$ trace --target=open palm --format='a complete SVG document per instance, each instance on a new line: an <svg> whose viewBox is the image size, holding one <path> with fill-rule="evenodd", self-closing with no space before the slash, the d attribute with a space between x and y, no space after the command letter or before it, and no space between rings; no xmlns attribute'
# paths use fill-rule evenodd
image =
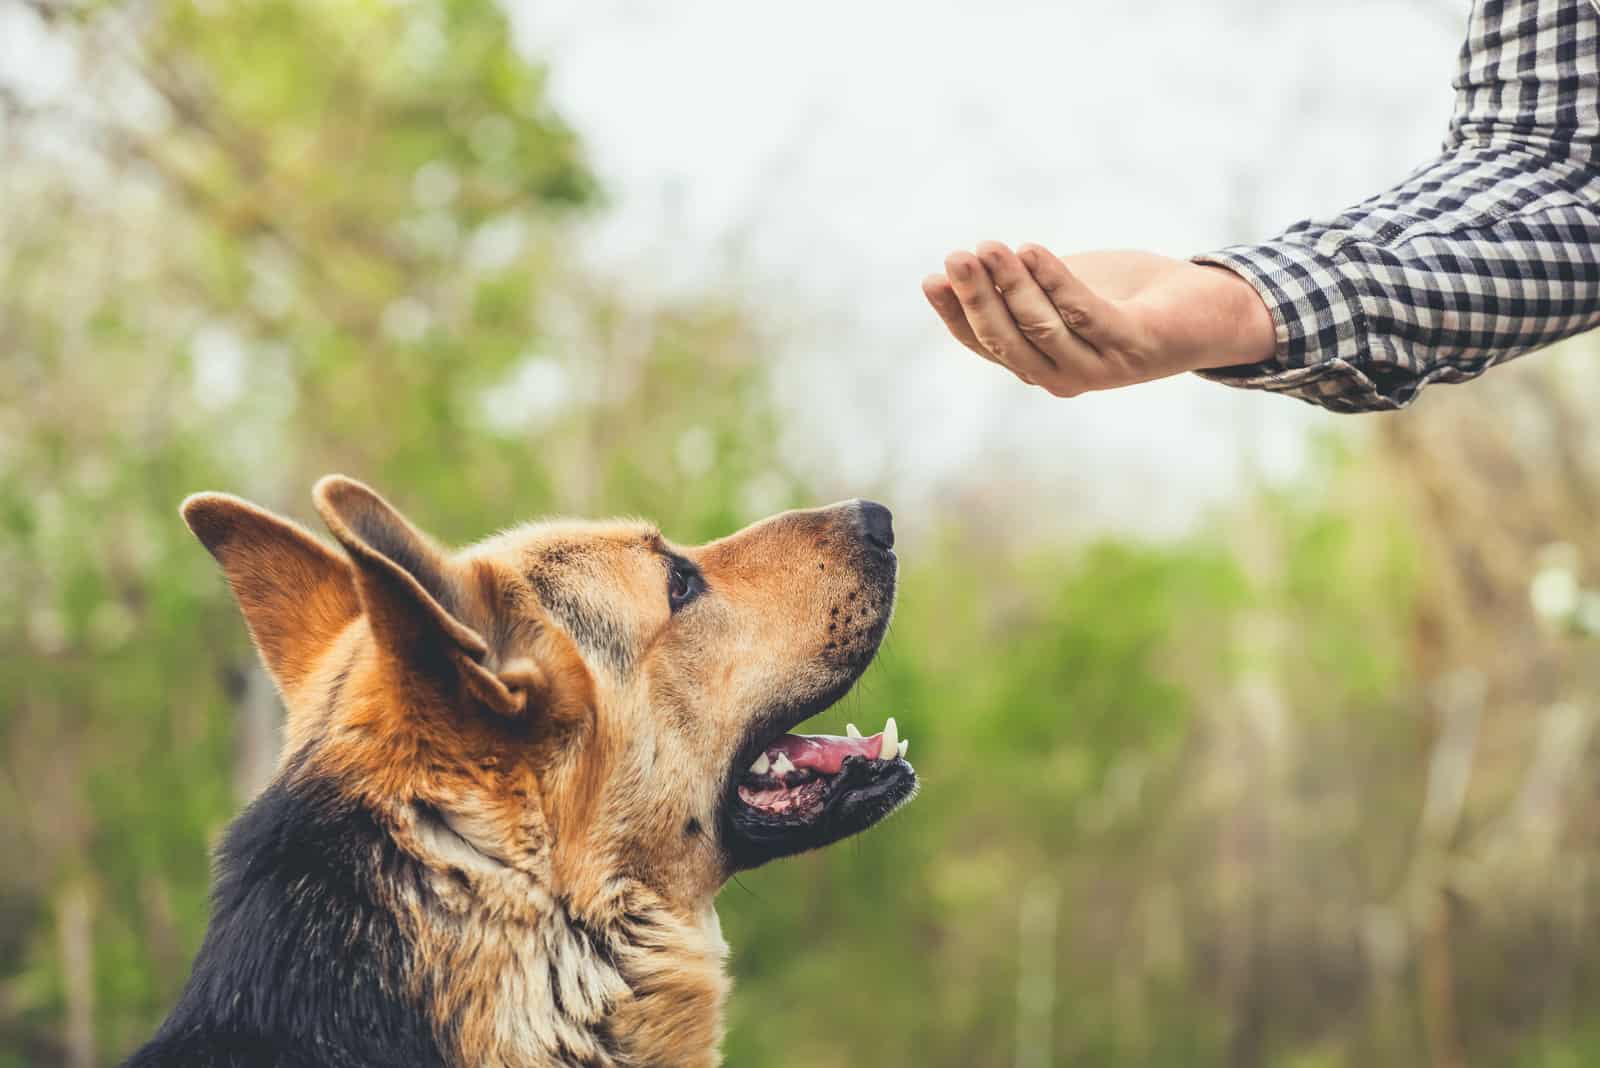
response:
<svg viewBox="0 0 1600 1068"><path fill-rule="evenodd" d="M1088 252L1061 259L1039 245L1023 245L1015 252L1000 242L983 242L974 255L960 250L945 258L946 273L927 277L923 291L954 337L980 356L1006 367L1024 381L1064 397L1133 384L1188 371L1256 362L1270 358L1276 346L1274 327L1265 306L1247 282L1228 271L1142 251Z"/></svg>

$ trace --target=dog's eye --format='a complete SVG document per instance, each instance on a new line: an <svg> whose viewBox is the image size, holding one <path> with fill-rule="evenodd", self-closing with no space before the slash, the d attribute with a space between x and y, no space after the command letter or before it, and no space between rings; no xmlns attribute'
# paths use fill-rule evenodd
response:
<svg viewBox="0 0 1600 1068"><path fill-rule="evenodd" d="M669 605L672 612L676 612L690 602L704 589L705 583L699 571L686 561L672 560L669 564Z"/></svg>

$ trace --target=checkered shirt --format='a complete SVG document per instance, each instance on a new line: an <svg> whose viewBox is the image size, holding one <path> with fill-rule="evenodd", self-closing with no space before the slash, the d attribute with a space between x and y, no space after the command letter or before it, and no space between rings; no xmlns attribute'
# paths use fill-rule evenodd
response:
<svg viewBox="0 0 1600 1068"><path fill-rule="evenodd" d="M1341 413L1405 408L1428 383L1467 381L1494 365L1600 324L1600 14L1597 0L1476 0L1458 65L1455 112L1442 153L1396 187L1331 218L1303 221L1267 243L1233 247L1194 258L1235 271L1257 290L1272 315L1278 341L1275 357L1264 363L1201 372L1225 384L1281 392Z"/></svg>

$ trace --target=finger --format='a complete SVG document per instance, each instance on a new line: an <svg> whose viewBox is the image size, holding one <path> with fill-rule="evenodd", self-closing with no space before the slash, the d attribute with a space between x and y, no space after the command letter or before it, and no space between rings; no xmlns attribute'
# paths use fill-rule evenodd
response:
<svg viewBox="0 0 1600 1068"><path fill-rule="evenodd" d="M977 258L967 252L954 252L946 260L947 274L976 338L992 357L1030 384L1053 372L1055 365L1023 336L998 293L988 272Z"/></svg>
<svg viewBox="0 0 1600 1068"><path fill-rule="evenodd" d="M974 335L960 302L949 280L944 275L934 274L923 279L922 287L924 295L954 338L962 344L986 359L993 360Z"/></svg>
<svg viewBox="0 0 1600 1068"><path fill-rule="evenodd" d="M1019 257L1043 292L1058 311L1067 328L1103 355L1125 348L1129 333L1122 314L1111 304L1097 295L1071 273L1061 259L1041 246L1029 244L1019 249Z"/></svg>
<svg viewBox="0 0 1600 1068"><path fill-rule="evenodd" d="M1104 370L1103 362L1093 347L1069 330L1060 311L1040 287L1017 254L999 242L985 242L978 247L978 256L985 265L1021 334L1056 365L1059 373L1044 383L1055 392L1066 390L1077 392L1093 387Z"/></svg>

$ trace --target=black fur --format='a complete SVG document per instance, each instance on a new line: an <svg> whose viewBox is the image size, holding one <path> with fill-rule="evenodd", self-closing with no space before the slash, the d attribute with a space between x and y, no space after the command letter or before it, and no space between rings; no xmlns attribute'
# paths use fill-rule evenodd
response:
<svg viewBox="0 0 1600 1068"><path fill-rule="evenodd" d="M632 639L617 621L596 611L586 602L570 595L555 578L545 572L534 572L528 576L535 593L543 607L555 617L584 651L605 662L621 675L631 670L636 653ZM664 578L662 598L667 596Z"/></svg>
<svg viewBox="0 0 1600 1068"><path fill-rule="evenodd" d="M127 1068L442 1068L445 1063L423 1005L424 991L411 989L407 939L388 901L395 888L416 884L417 872L370 813L340 795L328 781L295 777L292 768L253 802L231 827L219 852L210 925L180 1000L154 1039L124 1064Z"/></svg>

